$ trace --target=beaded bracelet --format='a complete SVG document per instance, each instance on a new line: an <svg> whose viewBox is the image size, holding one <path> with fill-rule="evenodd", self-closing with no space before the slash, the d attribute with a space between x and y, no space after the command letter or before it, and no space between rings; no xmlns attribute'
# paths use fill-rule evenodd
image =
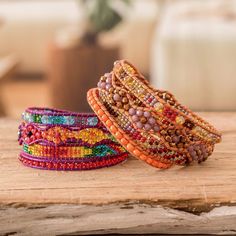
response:
<svg viewBox="0 0 236 236"><path fill-rule="evenodd" d="M164 118L158 115L154 112L151 112L149 108L147 108L128 91L126 89L122 88L118 81L115 77L113 73L107 75L109 79L110 75L111 82L108 90L102 88L101 84L105 82L99 82L98 86L102 89L100 92L100 97L105 100L109 104L118 112L122 109L124 113L127 113L127 118L133 123L136 130L140 129L140 130L144 129L146 131L155 131L149 133L149 135L156 134L159 130L162 134L160 138L161 140L164 135L164 133L169 134L166 130L170 122ZM184 142L186 146L192 143L190 142L196 143L200 138L195 137L188 132L189 131L184 129L176 127L176 135L170 139L167 135L163 141L168 142L171 149L173 150L177 150L184 147ZM108 79L104 75L100 80ZM177 137L181 135L181 140ZM187 142L183 141L187 140ZM163 130L160 129L163 128Z"/></svg>
<svg viewBox="0 0 236 236"><path fill-rule="evenodd" d="M45 108L28 108L23 114L24 121L22 123L19 127L18 138L20 145L24 146L19 158L25 165L42 169L65 170L84 170L104 167L120 163L126 159L128 155L127 151L122 147L108 131L105 126L101 123L95 114L75 113L60 110Z"/></svg>
<svg viewBox="0 0 236 236"><path fill-rule="evenodd" d="M203 119L184 106L180 104L172 94L167 91L158 90L150 86L149 84L142 74L130 63L125 60L121 60L114 63L114 68L113 70L115 75L123 86L138 99L153 111L157 112L159 116L163 116L166 119L171 122L176 126L182 126L187 129L191 131L195 135L197 135L202 138L207 142L215 143L219 143L221 140L221 135L213 126Z"/></svg>
<svg viewBox="0 0 236 236"><path fill-rule="evenodd" d="M119 81L113 73L103 75L98 85L99 89L93 89L88 92L88 100L91 106L107 127L122 145L135 156L157 167L166 168L173 164L187 164L194 160L200 162L206 160L209 155L213 152L214 146L214 137L213 141L205 140L204 137L196 135L186 128L171 122L166 118L161 116L140 100L132 93L137 90L130 91ZM157 146L155 148L151 147L153 143ZM141 88L140 88L143 93L145 91Z"/></svg>
<svg viewBox="0 0 236 236"><path fill-rule="evenodd" d="M158 140L172 152L170 160L168 153L165 154L169 161L177 161L180 165L181 159L186 158L185 162L190 162L194 159L197 159L199 161L205 160L212 152L212 145L208 144L203 145L196 137L192 136L186 131L184 131L179 128L175 130L174 137L171 138L170 136L173 132L173 126L171 129L167 129L169 124L167 120L162 119L160 116L156 116L150 112L148 108L143 107L141 103L135 98L131 96L127 91L116 84L117 81L114 81L114 74L111 74L111 81L109 90L105 89L104 90L100 83L99 86L101 89L100 93L100 97L113 106L117 113L119 113L119 109L122 110L122 117L127 112L126 124L128 124L133 133L137 133L137 130L141 130L144 135L144 131L148 136L154 138L154 141L158 142ZM199 155L195 154L195 152L199 148L203 155ZM179 157L181 156L175 152L181 151L185 156ZM134 127L132 128L129 123L132 123ZM123 96L122 100L118 97ZM149 140L148 143L153 142L153 141ZM104 80L103 76L100 80ZM182 160L182 164L184 164L184 160ZM145 143L146 140L141 140ZM159 153L158 149L155 150ZM150 131L148 133L145 131ZM135 109L136 111L134 115Z"/></svg>
<svg viewBox="0 0 236 236"><path fill-rule="evenodd" d="M180 132L181 128L190 138L190 140L201 140L204 146L208 146L213 148L213 145L221 141L221 135L212 125L205 121L187 108L182 105L176 100L172 94L166 91L157 90L151 87L145 79L143 75L130 63L124 60L115 62L114 67L114 72L116 77L123 86L136 98L146 106L158 116L163 118L165 122L174 125L175 132L168 133L169 130L163 130L162 135L166 137L166 141L169 142L169 140L174 140L173 144L177 143L177 146L181 146L185 143L189 143L189 140L180 140L175 134L176 131ZM195 157L196 146L189 145L189 151L191 155ZM135 108L131 112L135 113Z"/></svg>

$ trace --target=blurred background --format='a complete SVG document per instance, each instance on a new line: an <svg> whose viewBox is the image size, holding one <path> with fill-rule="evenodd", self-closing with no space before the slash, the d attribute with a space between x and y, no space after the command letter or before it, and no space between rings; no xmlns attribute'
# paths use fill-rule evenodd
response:
<svg viewBox="0 0 236 236"><path fill-rule="evenodd" d="M236 0L70 0L0 0L0 116L19 117L22 111L29 106L55 107L77 111L89 111L86 99L86 93L89 88L96 86L99 76L112 69L113 61L122 58L127 59L140 69L140 70L156 88L169 90L177 97L179 101L197 111L229 111L236 110Z"/></svg>

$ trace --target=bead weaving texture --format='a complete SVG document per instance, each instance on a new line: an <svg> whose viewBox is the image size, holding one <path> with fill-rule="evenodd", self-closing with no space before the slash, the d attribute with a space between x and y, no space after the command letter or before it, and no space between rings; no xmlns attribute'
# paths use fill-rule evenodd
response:
<svg viewBox="0 0 236 236"><path fill-rule="evenodd" d="M182 165L186 165L194 161L201 162L206 160L212 153L214 149L214 145L221 141L221 135L214 127L180 104L177 101L169 92L158 90L151 87L145 79L132 64L126 61L122 60L114 63L113 71L102 76L98 84L98 88L92 89L88 91L88 101L95 112L101 120L115 137L131 154L153 166L160 168L169 168L172 164Z"/></svg>
<svg viewBox="0 0 236 236"><path fill-rule="evenodd" d="M94 169L111 166L119 163L125 161L128 155L127 151L120 145L100 121L95 114L77 113L60 110L45 108L28 108L22 115L23 121L19 127L18 138L19 144L23 146L19 159L26 166L42 169L53 170L85 170Z"/></svg>
<svg viewBox="0 0 236 236"><path fill-rule="evenodd" d="M80 161L82 162L74 161L50 161L46 159L42 160L42 159L31 158L31 157L22 152L20 155L19 160L26 166L39 169L52 170L86 170L97 169L105 167L109 167L120 163L126 160L127 154L121 154L121 155L108 158L103 158L86 161Z"/></svg>

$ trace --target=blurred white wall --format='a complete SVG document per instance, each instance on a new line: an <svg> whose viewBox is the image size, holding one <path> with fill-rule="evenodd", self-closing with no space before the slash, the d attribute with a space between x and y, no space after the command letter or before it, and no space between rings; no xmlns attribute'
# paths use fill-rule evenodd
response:
<svg viewBox="0 0 236 236"><path fill-rule="evenodd" d="M151 74L151 78L152 84L156 87L171 91L182 102L186 105L196 110L236 110L236 32L236 0L219 0L191 1L174 2L166 6L161 23L156 30L153 42Z"/></svg>
<svg viewBox="0 0 236 236"><path fill-rule="evenodd" d="M47 44L54 36L57 31L62 28L75 22L79 22L82 18L75 1L56 1L50 0L48 1L6 1L0 2L0 17L3 21L3 25L0 29L0 55L11 53L14 53L19 59L21 63L20 70L25 73L35 73L42 72L45 67L45 52Z"/></svg>
<svg viewBox="0 0 236 236"><path fill-rule="evenodd" d="M58 35L61 37L62 33L69 32L73 34L73 30L78 29L78 32L84 29L84 14L76 0L62 0L58 1L52 0L43 1L37 0L21 0L17 1L0 1L0 19L3 19L4 24L0 29L0 56L10 53L15 53L21 61L20 71L23 73L39 73L44 72L46 66L45 61L46 51L48 43ZM139 66L144 73L149 73L150 45L153 30L158 14L157 0L132 0L132 6L125 16L126 20L111 33L102 36L100 41L108 45L114 43L121 46L121 57L129 59Z"/></svg>

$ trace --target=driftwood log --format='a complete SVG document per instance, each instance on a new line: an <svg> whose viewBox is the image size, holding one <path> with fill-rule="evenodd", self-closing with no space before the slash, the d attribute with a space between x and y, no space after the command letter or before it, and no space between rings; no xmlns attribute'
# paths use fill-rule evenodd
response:
<svg viewBox="0 0 236 236"><path fill-rule="evenodd" d="M4 119L0 119L0 235L64 235L120 233L125 234L143 234L147 233L162 234L236 234L236 113L204 113L203 115L215 124L223 133L223 140L221 144L217 145L214 153L207 162L200 165L194 165L184 168L177 167L164 171L155 169L131 157L126 163L111 168L92 171L76 172L61 172L37 170L25 167L16 159L21 148L17 145L17 128L19 121Z"/></svg>

